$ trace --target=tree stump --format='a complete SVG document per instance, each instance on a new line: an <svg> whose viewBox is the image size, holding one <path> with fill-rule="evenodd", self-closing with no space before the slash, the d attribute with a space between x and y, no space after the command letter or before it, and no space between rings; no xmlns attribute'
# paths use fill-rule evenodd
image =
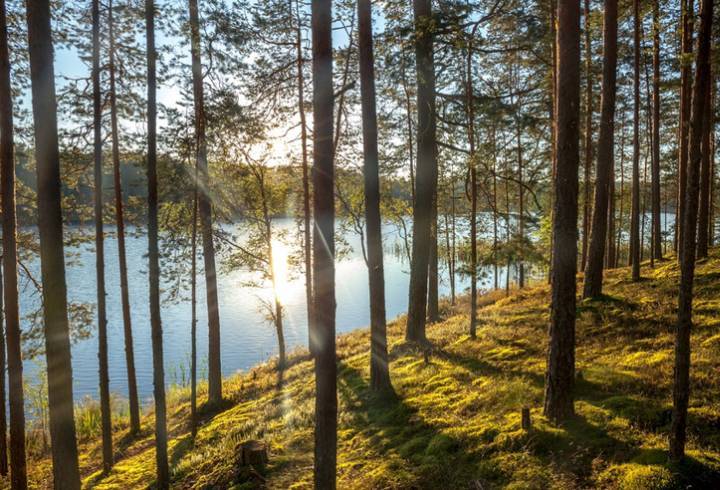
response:
<svg viewBox="0 0 720 490"><path fill-rule="evenodd" d="M240 450L240 461L242 465L254 467L260 469L264 468L268 461L267 447L263 442L255 440L251 440L242 443Z"/></svg>
<svg viewBox="0 0 720 490"><path fill-rule="evenodd" d="M528 431L531 429L531 422L530 409L526 407L523 407L521 413L521 426L523 430Z"/></svg>

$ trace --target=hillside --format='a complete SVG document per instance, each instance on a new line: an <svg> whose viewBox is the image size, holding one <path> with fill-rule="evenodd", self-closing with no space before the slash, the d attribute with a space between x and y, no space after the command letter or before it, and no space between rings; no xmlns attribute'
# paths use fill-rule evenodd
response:
<svg viewBox="0 0 720 490"><path fill-rule="evenodd" d="M424 356L403 342L403 318L390 323L391 375L398 397L378 400L368 393L369 333L365 330L338 338L339 378L338 488L655 488L720 488L720 314L720 255L716 249L711 259L698 264L689 433L689 458L680 466L667 465L666 448L670 417L677 272L675 261L665 261L653 270L645 265L641 284L630 283L628 269L610 272L606 281L607 296L601 301L579 303L576 420L562 428L553 428L541 417L550 288L542 285L509 295L494 293L481 298L479 338L472 340L467 334L467 316L447 309L446 320L429 328L428 335L436 348L426 364ZM271 363L226 380L227 406L213 413L207 412L194 443L185 425L189 410L186 390L176 389L170 399L171 470L175 488L308 488L312 481L313 426L313 365L304 352L297 352L281 381ZM117 462L112 473L102 478L97 472L101 460L98 442L82 443L81 467L88 489L144 488L153 482L152 413L145 416L142 436L131 442L120 427L116 435ZM270 461L263 477L236 464L238 444L248 439L262 439L269 445ZM42 486L49 481L49 460L29 465L35 484ZM521 407L532 408L532 430L520 429Z"/></svg>

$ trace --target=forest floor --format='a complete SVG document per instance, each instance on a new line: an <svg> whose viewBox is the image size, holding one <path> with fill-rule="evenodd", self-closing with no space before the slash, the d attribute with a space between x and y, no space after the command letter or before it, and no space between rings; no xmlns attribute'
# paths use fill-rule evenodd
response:
<svg viewBox="0 0 720 490"><path fill-rule="evenodd" d="M474 341L468 334L467 303L446 308L444 320L427 328L434 349L427 364L421 352L403 341L404 317L389 324L390 371L397 397L379 398L369 392L369 331L358 331L338 338L338 488L426 488L430 489L551 488L720 488L720 250L714 250L711 258L698 263L694 322L688 458L680 465L668 464L666 448L670 422L673 367L673 344L679 273L675 259L658 263L654 269L644 264L642 282L632 283L627 268L609 272L602 300L578 302L576 418L562 428L552 427L542 415L543 390L549 309L549 286L539 285L509 294L497 292L480 297L478 337ZM314 388L313 365L306 352L297 351L281 380L272 361L226 380L223 388L229 401L219 409L206 409L194 442L188 428L188 389L174 389L169 399L170 460L173 488L308 488L312 485ZM115 433L116 463L110 475L101 476L99 436L81 442L81 464L86 488L107 489L146 488L154 481L153 414L144 415L142 435L130 440L122 423ZM239 465L239 445L250 438L267 442L270 461L262 476ZM35 484L42 487L51 480L48 458L28 465ZM528 432L520 428L522 407L531 407L532 427Z"/></svg>

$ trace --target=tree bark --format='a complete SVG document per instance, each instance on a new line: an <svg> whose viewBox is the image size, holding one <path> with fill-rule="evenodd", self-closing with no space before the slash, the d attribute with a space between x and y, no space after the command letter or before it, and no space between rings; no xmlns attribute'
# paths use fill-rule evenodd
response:
<svg viewBox="0 0 720 490"><path fill-rule="evenodd" d="M583 298L599 297L602 293L603 265L607 239L611 181L614 180L613 170L614 166L614 124L616 99L618 11L617 0L605 0L604 20L603 75L601 101L601 116L598 141L596 176L591 234L588 259L586 265Z"/></svg>
<svg viewBox="0 0 720 490"><path fill-rule="evenodd" d="M708 254L709 241L710 215L711 171L712 139L711 137L714 113L713 97L708 89L708 95L705 101L704 110L703 133L702 137L701 150L702 157L701 161L700 180L700 188L697 235L697 259L707 258ZM709 76L712 81L712 68Z"/></svg>
<svg viewBox="0 0 720 490"><path fill-rule="evenodd" d="M593 96L592 59L592 51L589 22L590 10L590 0L584 0L584 27L585 61L586 80L585 103L586 110L585 117L584 152L584 184L583 221L582 253L581 258L581 269L585 270L586 267L590 233L590 223L592 210L591 205L591 172L593 156L593 147L592 138Z"/></svg>
<svg viewBox="0 0 720 490"><path fill-rule="evenodd" d="M692 61L690 60L693 48L694 6L694 0L681 0L681 7L682 14L681 65L680 112L678 178L678 190L675 233L675 249L680 259L683 237L683 222L685 199L688 150L688 140L691 103L691 91Z"/></svg>
<svg viewBox="0 0 720 490"><path fill-rule="evenodd" d="M433 57L433 32L431 4L430 0L413 0L415 31L415 45L417 80L417 111L418 115L417 136L416 195L413 211L413 235L406 340L424 343L428 341L425 334L428 272L431 244L427 237L431 236L433 213L433 200L436 190L437 176L435 92L435 79Z"/></svg>
<svg viewBox="0 0 720 490"><path fill-rule="evenodd" d="M359 64L360 72L363 136L365 209L366 217L370 305L371 321L371 364L370 368L371 388L377 392L393 390L390 380L387 344L385 299L380 198L378 142L373 42L372 33L372 16L370 0L358 0L359 42Z"/></svg>
<svg viewBox="0 0 720 490"><path fill-rule="evenodd" d="M575 353L575 338L578 192L580 69L580 13L579 2L571 0L559 0L557 39L558 56L557 75L557 91L564 96L557 101L557 164L554 182L555 198L554 203L551 324L546 377L544 413L553 423L562 423L574 414L573 402Z"/></svg>
<svg viewBox="0 0 720 490"><path fill-rule="evenodd" d="M670 456L673 461L678 461L684 457L685 451L687 415L690 387L690 338L692 323L693 284L695 271L696 233L700 176L700 168L702 156L701 147L704 130L704 113L710 91L710 55L712 30L713 0L702 0L701 6L695 76L693 85L691 118L689 130L689 154L687 172L687 185L683 219L683 243L681 247L678 322L676 331L673 397L673 408L670 439Z"/></svg>
<svg viewBox="0 0 720 490"><path fill-rule="evenodd" d="M212 226L212 210L208 164L204 96L198 4L197 0L189 0L189 7L193 88L195 117L196 156L199 181L198 202L198 210L203 246L204 269L205 273L208 322L208 403L217 404L222 400L222 384L219 311L215 257Z"/></svg>
<svg viewBox="0 0 720 490"><path fill-rule="evenodd" d="M662 259L662 233L661 220L660 147L660 72L660 23L659 0L653 0L653 91L652 100L653 108L652 112L653 116L652 129L653 133L652 146L652 194L651 198L652 204L652 239L651 250L654 259Z"/></svg>
<svg viewBox="0 0 720 490"><path fill-rule="evenodd" d="M632 282L640 281L641 244L640 239L640 167L639 162L640 156L639 133L640 93L640 20L639 0L633 0L634 20L634 72L633 83L634 89L633 94L634 105L633 128L633 160L631 214L630 237L630 251L629 262L632 267Z"/></svg>
<svg viewBox="0 0 720 490"><path fill-rule="evenodd" d="M296 0L296 16L297 20L296 35L297 67L298 112L300 120L302 163L303 209L303 216L304 226L303 230L304 250L305 285L306 302L308 326L308 345L311 355L315 352L314 340L310 334L310 327L314 322L313 316L312 265L312 225L310 181L307 143L308 139L305 109L305 83L303 71L304 63L302 45L302 30L300 12L300 1Z"/></svg>
<svg viewBox="0 0 720 490"><path fill-rule="evenodd" d="M140 433L140 415L134 356L134 350L130 307L125 238L124 208L120 167L120 156L115 66L115 47L113 9L113 1L109 0L108 7L109 66L111 130L111 138L114 184L115 218L117 233L119 268L126 362L130 421L130 434L136 434Z"/></svg>
<svg viewBox="0 0 720 490"><path fill-rule="evenodd" d="M328 0L317 0L312 3L313 100L313 125L313 213L315 224L313 231L313 291L315 324L311 333L316 340L315 365L315 417L314 484L316 489L334 490L336 486L337 432L337 373L335 335L335 314L334 221L335 217L334 202L333 101L332 40L332 2Z"/></svg>
<svg viewBox="0 0 720 490"><path fill-rule="evenodd" d="M46 356L48 379L48 397L50 432L52 444L53 475L55 488L70 489L80 488L77 445L73 409L72 374L64 254L57 116L50 6L49 0L34 0L26 3L28 34L38 192L38 229L39 233Z"/></svg>
<svg viewBox="0 0 720 490"><path fill-rule="evenodd" d="M470 212L470 250L471 263L470 277L471 281L470 320L470 338L476 338L477 322L477 269L478 265L477 254L477 178L475 136L475 122L473 78L472 52L473 40L479 25L478 22L469 35L468 39L466 69L466 112L470 153L469 158L470 186L470 199L471 203Z"/></svg>
<svg viewBox="0 0 720 490"><path fill-rule="evenodd" d="M145 4L147 69L147 134L148 142L147 165L148 195L148 249L149 271L149 296L151 331L153 358L153 376L155 407L156 485L159 490L169 489L169 474L168 463L166 397L164 379L164 366L163 343L160 302L160 274L159 263L157 155L157 86L156 65L157 53L155 47L155 7L154 0L146 0Z"/></svg>
<svg viewBox="0 0 720 490"><path fill-rule="evenodd" d="M191 425L192 437L196 438L198 421L197 410L197 226L198 204L197 178L198 173L196 168L194 174L193 203L191 233L191 340L191 415Z"/></svg>
<svg viewBox="0 0 720 490"><path fill-rule="evenodd" d="M23 379L23 372L17 274L17 232L15 188L14 134L13 109L6 6L5 0L0 0L0 186L2 198L2 240L3 252L2 256L4 313L7 357L10 440L10 484L12 489L27 489Z"/></svg>
<svg viewBox="0 0 720 490"><path fill-rule="evenodd" d="M94 165L94 208L95 230L96 266L98 345L99 375L99 383L101 419L103 472L108 473L112 469L113 461L111 407L109 381L106 293L105 276L104 232L103 227L103 181L102 130L102 98L100 82L100 13L99 0L92 0L92 65L93 111Z"/></svg>

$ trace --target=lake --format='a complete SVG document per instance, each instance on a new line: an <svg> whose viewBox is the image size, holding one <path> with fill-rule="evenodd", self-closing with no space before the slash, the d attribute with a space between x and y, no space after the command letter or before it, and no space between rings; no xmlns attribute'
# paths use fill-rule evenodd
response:
<svg viewBox="0 0 720 490"><path fill-rule="evenodd" d="M244 285L257 276L242 270L228 272L219 267L218 286L221 332L222 371L225 376L246 369L277 354L276 333L261 308L261 298L268 298L268 292ZM126 241L130 294L138 388L141 399L147 402L152 395L152 356L148 302L147 239L144 234L128 233ZM337 333L343 333L369 325L369 302L367 270L357 234L349 232L342 235L350 249L336 264ZM116 240L111 227L106 227L109 233L105 241L110 388L112 392L127 397L125 354ZM189 301L165 302L161 307L167 384L181 383L189 365L191 305ZM394 226L384 225L383 232L387 317L391 319L406 312L408 300L409 268L404 256L393 251L398 250L402 239ZM68 249L67 280L69 301L96 303L96 293L94 244L88 243ZM308 336L304 286L304 276L296 274L281 283L281 297L284 304L285 335L288 348L307 345ZM76 401L88 396L96 398L98 394L98 372L97 341L94 335L73 345L72 354L74 393ZM200 271L198 275L198 343L199 375L204 377L207 354L207 324L204 277ZM21 289L21 316L39 305L39 296L28 286ZM38 361L25 362L25 377L32 383L41 367ZM441 261L440 295L449 295L450 289L446 269ZM296 230L296 225L292 219L276 222L277 229ZM458 294L469 287L469 280L458 275L456 282ZM483 275L480 287L490 287L493 279L490 271ZM39 276L39 263L30 263L27 267ZM504 284L505 269L501 269L500 284ZM241 234L235 226L229 230Z"/></svg>

